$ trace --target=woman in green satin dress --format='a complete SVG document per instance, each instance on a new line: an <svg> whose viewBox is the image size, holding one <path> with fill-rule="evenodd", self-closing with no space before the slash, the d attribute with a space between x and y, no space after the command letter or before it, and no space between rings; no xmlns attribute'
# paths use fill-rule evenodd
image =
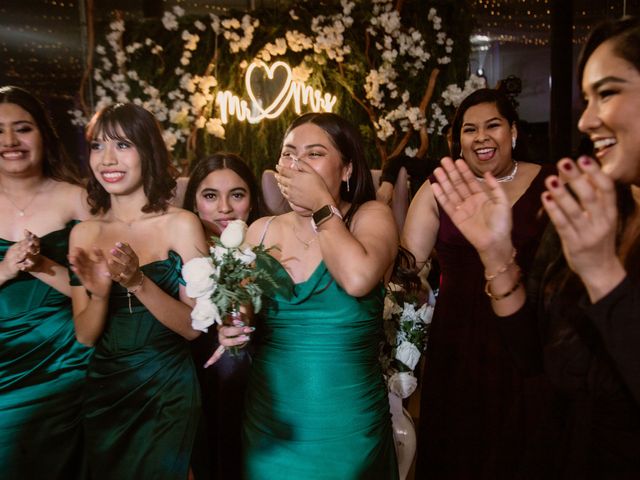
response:
<svg viewBox="0 0 640 480"><path fill-rule="evenodd" d="M90 216L79 168L66 155L59 139L41 103L27 91L13 86L0 87L0 233L0 477L22 479L41 478L65 480L82 477L81 405L86 367L90 351L75 341L71 311L69 277L66 260L69 232L74 223Z"/></svg>
<svg viewBox="0 0 640 480"><path fill-rule="evenodd" d="M378 360L378 348L382 335L383 279L392 267L398 244L396 227L390 208L375 200L375 192L358 133L345 119L331 113L310 113L296 119L285 134L277 175L280 189L294 211L258 220L250 226L247 242L272 247L270 260L256 267L269 269L280 287L267 296L265 306L256 323L255 352L248 388L243 429L245 448L244 472L247 479L394 479L398 476L387 394ZM228 347L247 342L251 327L223 327L220 332L221 345Z"/></svg>
<svg viewBox="0 0 640 480"><path fill-rule="evenodd" d="M82 343L95 346L95 352L89 364L84 419L88 469L91 479L187 479L200 410L199 389L188 341L199 335L190 324L191 301L185 294L180 275L182 262L208 251L202 226L195 214L168 205L176 182L169 174L169 156L155 118L141 107L131 104L117 104L98 111L88 126L87 139L90 144L90 164L93 175L88 184L89 202L97 218L74 226L71 234L69 259L78 281L72 289L73 310L77 337Z"/></svg>

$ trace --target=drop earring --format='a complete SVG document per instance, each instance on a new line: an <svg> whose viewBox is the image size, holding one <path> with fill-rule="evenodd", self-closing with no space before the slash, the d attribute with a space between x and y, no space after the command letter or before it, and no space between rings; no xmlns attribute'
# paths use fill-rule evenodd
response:
<svg viewBox="0 0 640 480"><path fill-rule="evenodd" d="M516 137L512 137L512 150L516 148Z"/></svg>
<svg viewBox="0 0 640 480"><path fill-rule="evenodd" d="M350 187L349 182L350 178L349 176L346 182L346 189L348 193L350 191Z"/></svg>

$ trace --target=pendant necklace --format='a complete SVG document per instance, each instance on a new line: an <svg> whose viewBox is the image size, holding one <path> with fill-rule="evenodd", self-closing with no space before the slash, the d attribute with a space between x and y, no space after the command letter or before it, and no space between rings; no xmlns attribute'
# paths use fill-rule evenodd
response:
<svg viewBox="0 0 640 480"><path fill-rule="evenodd" d="M295 225L293 225L293 232L295 237L299 242L303 244L305 250L308 250L312 243L316 240L317 236L315 236L310 240L306 241L301 238L298 234L298 233L297 229Z"/></svg>
<svg viewBox="0 0 640 480"><path fill-rule="evenodd" d="M518 162L514 160L513 163L513 168L511 172L507 175L500 177L496 177L496 181L500 183L513 181L517 173L518 169ZM476 179L481 182L485 181L484 177L480 177L476 176Z"/></svg>
<svg viewBox="0 0 640 480"><path fill-rule="evenodd" d="M3 187L2 192L17 211L17 215L20 217L24 217L26 215L26 211L33 202L44 189L44 185L48 185L48 179L43 184L33 195L24 207L20 208Z"/></svg>
<svg viewBox="0 0 640 480"><path fill-rule="evenodd" d="M133 220L125 221L126 220L120 218L112 212L112 218L124 224L126 227L130 228L134 225L133 224L139 221L164 215L164 212L158 213L159 212L154 212L150 215L148 214L144 214L137 218L131 219Z"/></svg>

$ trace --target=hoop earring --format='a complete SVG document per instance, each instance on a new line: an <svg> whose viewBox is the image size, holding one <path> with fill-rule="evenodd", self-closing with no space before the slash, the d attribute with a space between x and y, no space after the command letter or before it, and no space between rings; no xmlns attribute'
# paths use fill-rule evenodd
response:
<svg viewBox="0 0 640 480"><path fill-rule="evenodd" d="M516 147L516 138L514 137L512 137L512 149L513 151Z"/></svg>

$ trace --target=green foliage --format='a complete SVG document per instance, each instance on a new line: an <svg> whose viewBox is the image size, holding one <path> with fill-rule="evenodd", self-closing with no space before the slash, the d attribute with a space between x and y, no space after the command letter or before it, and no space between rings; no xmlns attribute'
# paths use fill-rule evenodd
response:
<svg viewBox="0 0 640 480"><path fill-rule="evenodd" d="M276 289L277 285L271 275L265 270L256 268L256 262L269 253L261 244L251 249L256 259L248 264L238 248L216 247L211 254L213 265L217 273L211 276L217 285L211 296L211 300L218 308L221 318L225 318L228 314L237 309L242 305L252 305L255 313L260 312L262 305L262 296L271 289ZM211 237L215 245L221 245L218 237Z"/></svg>
<svg viewBox="0 0 640 480"><path fill-rule="evenodd" d="M377 167L396 149L408 147L416 151L421 145L419 130L425 116L409 121L399 108L416 108L425 93L430 72L437 67L440 71L431 101L437 101L441 90L451 83L462 83L467 76L471 22L468 2L409 0L394 2L389 0L335 1L305 0L291 3L291 8L262 8L248 13L232 12L218 17L183 15L167 12L175 18L176 28L169 30L160 19L129 19L99 26L94 76L96 108L117 101L132 101L142 104L158 117L178 166L185 169L191 161L220 150L236 152L252 164L257 176L266 168L273 168L278 158L283 134L289 124L297 115L290 104L279 117L252 124L231 117L229 123L210 128L210 134L203 123L219 118L220 110L214 99L219 90L229 90L247 100L244 83L247 65L270 51L268 64L280 59L309 72L304 84L336 96L336 112L358 125L363 137L372 168ZM399 31L408 38L416 31L430 56L419 68L409 68L405 64L414 57L398 55L395 61L385 60L385 56L399 49ZM367 79L387 65L398 71L392 86L398 93L394 96L389 89L380 105L373 100L367 88ZM311 40L311 46L296 52L288 38L294 31ZM452 52L447 54L436 36L443 31L453 42ZM393 16L389 16L396 5L401 5L400 23L392 33ZM429 156L443 145L437 135L430 135ZM233 33L243 37L252 29L251 37L235 51ZM435 28L430 12L434 7L442 20L440 29ZM183 33L199 36L197 42L189 47ZM393 133L383 134L381 123L387 121L393 126ZM283 54L273 47L279 38L287 45ZM321 49L322 43L336 39L336 43ZM223 23L236 19L240 27ZM450 57L450 63L439 63L444 56ZM199 79L206 79L207 87L203 89ZM410 139L403 145L406 132L410 132ZM187 64L182 64L186 51L189 55ZM409 100L399 98L406 91Z"/></svg>

